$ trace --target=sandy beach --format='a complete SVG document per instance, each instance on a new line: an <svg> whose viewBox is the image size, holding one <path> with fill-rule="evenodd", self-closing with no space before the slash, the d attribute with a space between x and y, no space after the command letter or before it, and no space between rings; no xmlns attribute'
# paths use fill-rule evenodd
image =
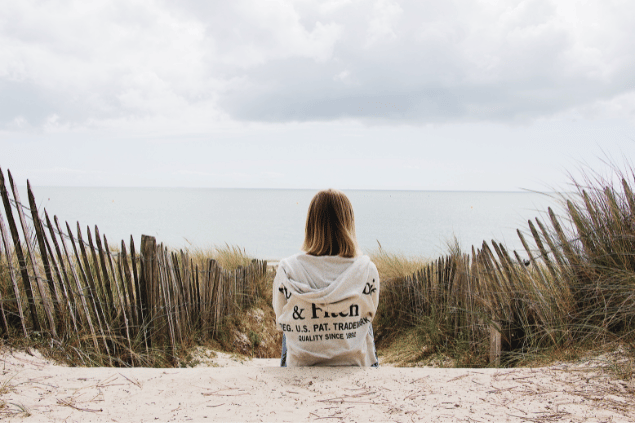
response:
<svg viewBox="0 0 635 423"><path fill-rule="evenodd" d="M2 374L0 381L0 418L7 421L103 422L232 421L333 421L337 422L382 421L408 422L425 421L456 422L635 422L635 379L623 380L592 361L538 368L506 369L458 369L382 367L378 369L350 368L279 368L277 359L243 360L221 353L193 368L175 369L137 368L72 368L54 364L35 351L11 351L5 348L0 355Z"/></svg>

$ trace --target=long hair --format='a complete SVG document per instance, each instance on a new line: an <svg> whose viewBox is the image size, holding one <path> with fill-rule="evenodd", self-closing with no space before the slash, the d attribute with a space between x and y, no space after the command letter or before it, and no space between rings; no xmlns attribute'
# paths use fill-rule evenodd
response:
<svg viewBox="0 0 635 423"><path fill-rule="evenodd" d="M354 215L352 205L344 193L333 189L319 191L313 198L308 209L305 231L305 237L302 250L311 255L321 256L325 255L347 257L355 257L359 252L355 231Z"/></svg>

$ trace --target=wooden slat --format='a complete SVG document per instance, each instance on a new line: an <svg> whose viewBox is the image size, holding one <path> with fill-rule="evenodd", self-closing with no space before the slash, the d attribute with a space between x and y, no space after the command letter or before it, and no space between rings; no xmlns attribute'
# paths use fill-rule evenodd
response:
<svg viewBox="0 0 635 423"><path fill-rule="evenodd" d="M2 318L2 326L7 337L10 337L10 331L8 322L6 317L5 308L4 310L5 300L0 292L0 314Z"/></svg>
<svg viewBox="0 0 635 423"><path fill-rule="evenodd" d="M470 268L470 276L471 294L473 299L475 300L481 297L480 285L477 261L477 257L474 245L471 248L470 265L469 270Z"/></svg>
<svg viewBox="0 0 635 423"><path fill-rule="evenodd" d="M90 232L87 228L87 235L92 252L96 271L99 266L103 275L103 279L100 282L102 289L107 293L109 304L109 310L115 311L117 306L117 302L114 297L112 287L111 279L108 272L105 255L106 255L102 247L101 236L98 228L95 224L95 243L97 247L97 252L92 248L92 244L90 236ZM98 252L100 267L97 263L97 254Z"/></svg>
<svg viewBox="0 0 635 423"><path fill-rule="evenodd" d="M208 265L208 277L209 283L208 288L211 284L211 296L208 303L211 307L210 314L211 319L208 318L207 323L213 325L213 333L217 333L219 327L220 321L222 298L222 290L220 287L223 281L221 281L221 273L219 268L217 265L215 260L209 258Z"/></svg>
<svg viewBox="0 0 635 423"><path fill-rule="evenodd" d="M147 336L148 334L147 330L148 324L145 313L142 308L141 297L141 282L137 268L137 256L133 237L131 234L130 239L130 260L132 268L134 281L134 286L136 294L136 305L137 309L136 314L138 321L138 328L137 330L142 332L146 352L149 352L149 341Z"/></svg>
<svg viewBox="0 0 635 423"><path fill-rule="evenodd" d="M55 300L53 307L57 321L62 324L64 320L60 309L63 302L58 291L55 286L53 274L45 241L45 235L42 223L40 219L34 196L29 182L27 179L27 189L28 197L33 223L40 252L40 258L42 262L48 284L49 292L54 296Z"/></svg>
<svg viewBox="0 0 635 423"><path fill-rule="evenodd" d="M81 253L81 259L78 253L69 225L67 224L68 233L77 258L78 265L86 283L88 293L91 300L99 328L107 354L109 358L110 365L112 365L112 357L110 353L110 349L107 342L107 335L110 336L111 334L110 328L104 314L99 297L97 295L92 274L90 263L89 263L81 233L81 228L79 222L77 222L77 238ZM98 273L97 268L94 273Z"/></svg>
<svg viewBox="0 0 635 423"><path fill-rule="evenodd" d="M501 350L502 339L500 330L500 322L494 320L490 325L490 345L489 360L490 364L496 367L500 366Z"/></svg>
<svg viewBox="0 0 635 423"><path fill-rule="evenodd" d="M211 314L210 310L214 308L214 304L212 304L211 296L213 281L209 282L212 276L211 271L211 264L209 259L202 269L197 269L197 278L200 278L199 285L200 292L199 295L199 303L201 311L201 321L204 328L210 327L213 318Z"/></svg>
<svg viewBox="0 0 635 423"><path fill-rule="evenodd" d="M190 317L191 309L189 297L189 286L186 279L187 275L187 266L183 260L179 260L179 256L177 253L173 253L172 258L174 265L175 274L180 293L180 302L181 324L184 325L183 330L190 326Z"/></svg>
<svg viewBox="0 0 635 423"><path fill-rule="evenodd" d="M198 265L196 270L198 285L200 291L198 295L202 327L208 327L211 323L211 315L208 310L214 307L211 303L211 296L206 294L211 291L209 289L211 286L209 280L211 276L211 265L208 260L205 266L199 270Z"/></svg>
<svg viewBox="0 0 635 423"><path fill-rule="evenodd" d="M178 291L178 282L176 278L172 256L165 247L164 252L164 260L166 267L166 279L171 305L175 336L181 343L183 340L181 329L181 308L179 304L180 300L180 295Z"/></svg>
<svg viewBox="0 0 635 423"><path fill-rule="evenodd" d="M56 325L52 310L51 302L39 271L33 250L31 246L30 235L28 228L26 224L26 219L23 212L18 191L15 187L11 173L9 170L8 174L10 186L12 190L13 196L16 202L16 208L23 232L28 255L30 260L30 265L41 299L42 305L44 309L52 336L57 339L57 334Z"/></svg>
<svg viewBox="0 0 635 423"><path fill-rule="evenodd" d="M557 272L546 250L538 232L533 224L533 223L530 219L528 222L531 233L538 248L541 254L541 257L545 263L549 272L554 280L558 278Z"/></svg>
<svg viewBox="0 0 635 423"><path fill-rule="evenodd" d="M137 333L136 328L132 314L132 310L128 308L124 313L124 320L126 331L126 336L128 343L131 360L131 365L134 367L135 363L134 356L135 358L135 351L131 341L131 337L135 337L136 333ZM120 254L116 261L118 269L122 283L122 287L125 284L124 279L124 270L123 259ZM134 297L130 300L134 301Z"/></svg>
<svg viewBox="0 0 635 423"><path fill-rule="evenodd" d="M124 322L125 336L127 340L129 351L132 361L132 365L134 365L133 351L130 333L130 323L128 317L129 313L129 309L125 302L125 293L123 279L123 271L120 265L118 268L118 272L115 272L112 256L108 244L106 236L103 237L105 249L105 253L109 267L111 276L112 286L114 286L113 295L116 296L120 306ZM117 275L119 275L119 282L117 279ZM97 234L98 232L97 227L95 227ZM122 287L123 292L118 288Z"/></svg>
<svg viewBox="0 0 635 423"><path fill-rule="evenodd" d="M84 292L75 267L73 261L70 256L57 216L54 216L54 221L58 231L66 259L77 290L76 294L80 298L83 314L81 312L79 316L84 318L89 327L95 348L98 352L99 346L92 320L86 301ZM69 238L73 238L69 231Z"/></svg>
<svg viewBox="0 0 635 423"><path fill-rule="evenodd" d="M7 231L4 224L4 220L0 211L0 234L2 238L2 242L4 247L4 251L7 262L7 266L14 291L18 313L23 333L26 338L30 338L27 332L20 291L18 285L14 267L13 267L11 251Z"/></svg>
<svg viewBox="0 0 635 423"><path fill-rule="evenodd" d="M68 275L62 254L57 241L57 237L53 226L45 209L44 211L45 218L49 229L50 237L52 241L61 271L54 262L54 265L62 290L64 296L70 313L72 317L73 324L76 331L78 330L77 323L77 311L82 309L77 307L77 303L73 294L72 286L68 278ZM47 240L47 246L50 250L51 248ZM50 256L53 257L53 253L51 252Z"/></svg>
<svg viewBox="0 0 635 423"><path fill-rule="evenodd" d="M108 284L112 294L114 305L120 307L122 313L126 313L126 307L127 309L126 300L127 296L125 290L125 285L121 281L121 277L118 281L117 277L118 273L115 271L110 250L108 245L106 236L104 234L103 239L104 250L103 254L105 257L105 261L108 267L110 276ZM98 237L98 229L95 225L96 235ZM99 255L103 255L101 251Z"/></svg>
<svg viewBox="0 0 635 423"><path fill-rule="evenodd" d="M135 290L133 284L133 280L130 268L128 256L125 242L122 239L121 243L121 247L120 264L123 269L125 283L127 286L127 290L130 296L129 300L130 302L130 310L131 318L133 325L138 327L140 324L139 317L137 314L137 310L135 294Z"/></svg>
<svg viewBox="0 0 635 423"><path fill-rule="evenodd" d="M180 284L178 268L178 261L175 260L176 256L166 251L166 257L170 271L169 275L173 289L173 296L172 298L174 310L175 320L176 335L180 342L183 343L183 326L185 322L185 311L183 302L183 293Z"/></svg>
<svg viewBox="0 0 635 423"><path fill-rule="evenodd" d="M535 220L539 227L545 240L547 243L556 261L556 263L562 275L568 274L570 269L567 267L565 259L562 255L561 251L557 248L553 240L551 235L543 224L540 220L536 218Z"/></svg>
<svg viewBox="0 0 635 423"><path fill-rule="evenodd" d="M519 237L523 246L529 257L531 263L534 264L534 267L540 278L545 287L548 283L538 263L535 259L533 254L526 241L522 233L517 228L517 234ZM531 279L534 284L536 291L538 291L538 289L532 277Z"/></svg>
<svg viewBox="0 0 635 423"><path fill-rule="evenodd" d="M102 278L102 268L100 268L99 260L97 256L97 252L93 242L90 227L86 226L86 235L92 261L94 272L90 272L91 287L95 300L100 304L101 314L105 322L109 321L109 319L114 316L112 307L114 306L111 294L107 297L107 295ZM85 264L87 268L91 270L90 261L86 255ZM80 245L83 255L86 254L83 241ZM81 233L78 221L77 235L80 240ZM103 271L106 271L104 266Z"/></svg>
<svg viewBox="0 0 635 423"><path fill-rule="evenodd" d="M77 258L80 262L80 266L83 264L82 272L85 279L87 290L95 311L99 325L103 331L106 320L105 315L93 277L93 273L99 277L99 273L98 264L94 262L95 267L93 272L88 257L83 239L79 222L77 222L77 237L80 253L81 251L81 259L78 254ZM72 246L75 246L74 241L71 235ZM66 226L68 230L70 236L70 227Z"/></svg>
<svg viewBox="0 0 635 423"><path fill-rule="evenodd" d="M18 260L19 267L21 276L26 294L34 332L35 331L40 333L41 329L31 283L27 268L26 261L21 245L19 233L13 216L12 207L10 202L5 184L4 175L0 167L0 191L5 209L7 219L13 242L14 251Z"/></svg>
<svg viewBox="0 0 635 423"><path fill-rule="evenodd" d="M493 239L492 244L497 255L502 268L504 270L508 286L511 287L515 278L513 271L513 264L507 261L506 258L501 249L502 245L498 245Z"/></svg>
<svg viewBox="0 0 635 423"><path fill-rule="evenodd" d="M569 214L578 232L578 236L582 244L583 248L585 252L588 256L593 256L594 248L593 242L590 238L591 234L587 233L587 228L584 222L575 205L571 201L567 201L567 205ZM585 192L587 207L593 209L592 205L589 201ZM595 215L593 219L597 219Z"/></svg>
<svg viewBox="0 0 635 423"><path fill-rule="evenodd" d="M502 290L511 291L511 280L505 277L507 276L501 268L501 266L494 256L490 248L489 247L488 243L484 242L483 247L484 252L488 255L489 261L492 266L493 273L496 281L498 285L497 290L501 291ZM495 241L493 239L491 244L496 245Z"/></svg>
<svg viewBox="0 0 635 423"><path fill-rule="evenodd" d="M140 292L141 308L149 335L148 340L153 343L155 333L154 328L155 322L155 318L153 298L153 294L156 278L155 270L156 256L156 239L150 236L142 235L141 246L141 272L139 284L140 286Z"/></svg>
<svg viewBox="0 0 635 423"><path fill-rule="evenodd" d="M169 340L173 351L176 351L176 344L174 324L174 314L169 290L168 271L163 243L157 246L157 250L156 256L158 260L157 260L160 291L160 302L158 302L163 310L163 316L167 322L167 328Z"/></svg>
<svg viewBox="0 0 635 423"><path fill-rule="evenodd" d="M133 276L133 283L136 296L136 308L137 324L142 325L144 321L144 316L142 312L141 294L139 277L137 267L137 258L133 236L131 234L130 239L130 263L132 268Z"/></svg>
<svg viewBox="0 0 635 423"><path fill-rule="evenodd" d="M201 328L205 327L204 326L204 320L202 311L201 300L201 292L199 284L200 284L199 273L199 268L197 263L194 270L195 285L196 291L196 305L197 313L196 315L198 319Z"/></svg>
<svg viewBox="0 0 635 423"><path fill-rule="evenodd" d="M66 326L68 318L64 312L64 320L66 330L73 330L76 334L78 330L73 304L69 297L69 291L67 288L63 278L66 278L66 275L62 276L62 275L56 261L51 247L47 237L44 238L50 261L50 265L55 273L59 286L58 288L63 297L63 303L60 303L60 310L64 310L63 304L65 304L67 312L73 325L72 328Z"/></svg>
<svg viewBox="0 0 635 423"><path fill-rule="evenodd" d="M480 258L481 258L481 262L485 269L484 275L488 281L488 294L489 299L488 304L488 311L494 320L498 320L503 317L501 311L503 305L501 301L501 290L502 286L494 265L493 257L487 243L483 241Z"/></svg>
<svg viewBox="0 0 635 423"><path fill-rule="evenodd" d="M571 266L576 266L579 262L577 254L570 248L569 242L553 210L549 206L548 212L552 225L558 237L559 241L559 245L562 249L567 260Z"/></svg>
<svg viewBox="0 0 635 423"><path fill-rule="evenodd" d="M186 309L186 318L189 326L192 327L194 324L192 316L195 313L194 308L192 292L192 287L193 287L189 263L189 259L182 249L180 252L180 259L182 280L182 284L184 288L185 300L187 306Z"/></svg>
<svg viewBox="0 0 635 423"><path fill-rule="evenodd" d="M123 261L124 261L124 257L121 252L117 256L113 257L113 254L109 252L109 260L114 263L118 277L118 285L122 298L122 306L125 310L130 326L134 326L135 324L133 315L134 311L134 295L128 291L128 285L126 278Z"/></svg>
<svg viewBox="0 0 635 423"><path fill-rule="evenodd" d="M502 243L498 245L498 250L501 254L501 262L504 262L506 266L511 272L510 278L518 283L519 275L517 269L518 265L515 265L505 247ZM524 268L524 264L519 264L522 265Z"/></svg>
<svg viewBox="0 0 635 423"><path fill-rule="evenodd" d="M544 297L542 288L538 287L534 278L530 274L529 280L531 283L535 293L540 301L537 307L536 306L536 311L543 323L547 323L546 314L543 310L543 306L547 304ZM538 263L534 260L533 254L519 229L517 233L525 249L536 272L539 276L540 280L542 281L543 287L548 286L548 283ZM553 340L553 334L550 333L550 336Z"/></svg>

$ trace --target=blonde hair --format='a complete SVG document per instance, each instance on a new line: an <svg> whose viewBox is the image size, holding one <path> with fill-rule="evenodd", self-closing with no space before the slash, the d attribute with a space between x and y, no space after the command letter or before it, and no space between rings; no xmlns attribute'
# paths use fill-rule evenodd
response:
<svg viewBox="0 0 635 423"><path fill-rule="evenodd" d="M305 231L305 237L302 249L308 254L318 256L328 255L332 256L337 255L344 257L355 257L359 252L356 238L353 208L349 200L344 193L333 189L319 191L313 198L308 209Z"/></svg>

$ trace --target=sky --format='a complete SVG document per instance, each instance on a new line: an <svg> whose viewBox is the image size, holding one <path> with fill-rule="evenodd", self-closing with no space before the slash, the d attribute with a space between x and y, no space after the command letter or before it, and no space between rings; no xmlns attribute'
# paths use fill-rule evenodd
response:
<svg viewBox="0 0 635 423"><path fill-rule="evenodd" d="M625 0L443 0L287 0L177 1L137 0L43 1L23 0L3 3L0 18L0 168L11 170L17 182L45 186L143 186L253 188L308 188L502 191L566 189L570 177L590 169L603 173L610 163L628 163L635 150L635 3Z"/></svg>

